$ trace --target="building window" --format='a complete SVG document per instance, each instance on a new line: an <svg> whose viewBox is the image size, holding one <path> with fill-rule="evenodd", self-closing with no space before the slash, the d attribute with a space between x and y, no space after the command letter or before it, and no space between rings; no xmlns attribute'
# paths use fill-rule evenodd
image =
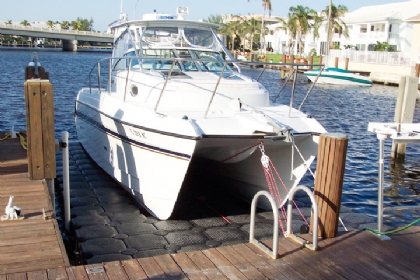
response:
<svg viewBox="0 0 420 280"><path fill-rule="evenodd" d="M391 34L392 30L392 24L390 24L389 27L389 31Z"/></svg>
<svg viewBox="0 0 420 280"><path fill-rule="evenodd" d="M370 31L374 31L374 26L372 24Z"/></svg>
<svg viewBox="0 0 420 280"><path fill-rule="evenodd" d="M360 33L367 33L367 28L363 27L360 28Z"/></svg>

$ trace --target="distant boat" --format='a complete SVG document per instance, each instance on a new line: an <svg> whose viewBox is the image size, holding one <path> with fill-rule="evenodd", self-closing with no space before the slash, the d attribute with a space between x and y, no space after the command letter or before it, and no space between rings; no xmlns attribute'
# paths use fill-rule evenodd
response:
<svg viewBox="0 0 420 280"><path fill-rule="evenodd" d="M353 73L341 68L335 68L332 67L328 68L323 69L325 70L316 69L304 72L304 75L309 78L312 82L316 82L319 84L329 84L340 85L363 86L372 86L372 80L368 77L355 73Z"/></svg>

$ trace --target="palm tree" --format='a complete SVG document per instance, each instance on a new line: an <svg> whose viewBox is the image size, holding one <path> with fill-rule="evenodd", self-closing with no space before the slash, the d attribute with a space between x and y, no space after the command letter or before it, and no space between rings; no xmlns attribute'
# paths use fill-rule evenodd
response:
<svg viewBox="0 0 420 280"><path fill-rule="evenodd" d="M252 17L249 21L249 29L248 29L251 39L251 46L250 48L251 52L252 52L254 40L255 35L259 33L261 29L261 25L259 21L257 19L253 18Z"/></svg>
<svg viewBox="0 0 420 280"><path fill-rule="evenodd" d="M242 17L238 16L239 20L237 21L232 21L228 24L226 26L225 30L226 34L229 34L231 41L231 50L233 51L235 48L235 39L241 31L242 29L242 22L241 24Z"/></svg>
<svg viewBox="0 0 420 280"><path fill-rule="evenodd" d="M289 18L287 20L281 19L283 18L278 18L282 24L284 26L282 27L277 28L277 30L281 28L285 29L288 34L288 40L289 38L288 47L288 52L289 56L291 54L291 50L294 44L293 45L293 40L296 39L297 29L296 23L293 19Z"/></svg>
<svg viewBox="0 0 420 280"><path fill-rule="evenodd" d="M46 24L47 24L48 27L52 28L56 25L55 24L52 20L48 20Z"/></svg>
<svg viewBox="0 0 420 280"><path fill-rule="evenodd" d="M8 20L6 23L6 26L8 24L12 25L12 20Z"/></svg>
<svg viewBox="0 0 420 280"><path fill-rule="evenodd" d="M79 21L72 21L71 24L72 29L75 30L79 30L81 29L81 25Z"/></svg>
<svg viewBox="0 0 420 280"><path fill-rule="evenodd" d="M205 22L213 23L218 24L222 24L223 22L223 20L222 15L215 15L211 14L208 18L203 20Z"/></svg>
<svg viewBox="0 0 420 280"><path fill-rule="evenodd" d="M264 23L265 13L267 9L269 13L269 16L271 16L272 7L271 0L262 0L263 12L262 22L261 24L260 43L261 51L264 46L265 43L264 38L265 40L264 36L265 32L263 31L265 30Z"/></svg>
<svg viewBox="0 0 420 280"><path fill-rule="evenodd" d="M20 22L21 25L26 26L31 26L31 24L26 20L22 20L24 21Z"/></svg>
<svg viewBox="0 0 420 280"><path fill-rule="evenodd" d="M67 21L62 21L64 22L60 23L61 28L64 29L69 29L70 23Z"/></svg>
<svg viewBox="0 0 420 280"><path fill-rule="evenodd" d="M345 23L341 17L343 17L348 11L347 7L343 5L340 5L336 6L330 2L330 6L327 6L326 9L321 12L321 15L326 16L328 21L329 16L329 20L327 24L327 33L329 45L330 50L331 49L333 45L332 38L333 35L336 30L338 32L340 36L343 35L347 38L349 37L349 33L347 25ZM331 7L331 12L329 11L330 9Z"/></svg>
<svg viewBox="0 0 420 280"><path fill-rule="evenodd" d="M302 38L310 31L313 25L314 24L310 22L314 20L319 16L315 10L299 5L298 6L289 8L289 18L295 22L296 28L296 33L299 44L299 53L302 54L303 52L304 46Z"/></svg>

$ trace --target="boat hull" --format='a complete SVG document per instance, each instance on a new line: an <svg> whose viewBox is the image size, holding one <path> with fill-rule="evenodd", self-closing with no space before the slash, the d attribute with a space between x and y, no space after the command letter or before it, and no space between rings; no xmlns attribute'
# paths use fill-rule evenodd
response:
<svg viewBox="0 0 420 280"><path fill-rule="evenodd" d="M319 70L312 70L304 73L305 76L313 82L316 80L316 83L321 84L345 85L348 86L372 86L372 82L370 78L359 75L352 73L347 73L331 71L324 70L318 78Z"/></svg>
<svg viewBox="0 0 420 280"><path fill-rule="evenodd" d="M225 188L246 201L251 202L255 194L259 191L264 190L270 192L280 206L286 201L289 191L298 185L316 156L319 138L319 136L309 134L294 137L294 143L286 141L274 141L266 139L250 140L224 139L224 145L234 147L242 147L234 152L225 155L225 159L221 161L210 160L201 158L203 162L200 166L205 167L207 172L212 172L215 177L219 176L223 177L217 181L223 181ZM262 154L261 146L266 156L271 160L271 171L275 179L278 197L274 188L270 188L261 160ZM206 143L207 139L204 139L196 146L197 154L206 149L202 146L210 146ZM270 209L271 205L268 201L260 200L259 207ZM242 157L241 150L248 155L243 160L227 163L236 157ZM196 164L196 160L200 161L195 158L192 163L192 165Z"/></svg>
<svg viewBox="0 0 420 280"><path fill-rule="evenodd" d="M137 125L133 122L126 122L123 118L116 115L111 116L108 112L112 111L111 104L103 104L103 108L108 108L107 113L87 102L81 94L76 105L76 127L79 139L85 149L95 162L105 171L117 180L133 197L153 215L160 219L168 219L172 213L174 207L197 142L199 138L192 135L183 137L166 131L151 130Z"/></svg>

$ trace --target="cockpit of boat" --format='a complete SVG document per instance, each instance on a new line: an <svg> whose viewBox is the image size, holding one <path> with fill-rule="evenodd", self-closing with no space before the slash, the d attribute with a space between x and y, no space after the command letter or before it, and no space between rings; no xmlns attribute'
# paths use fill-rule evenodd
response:
<svg viewBox="0 0 420 280"><path fill-rule="evenodd" d="M221 41L216 32L218 26L210 23L185 21L181 20L141 20L139 21L132 21L115 28L116 38L114 45L114 50L113 57L119 59L113 61L112 70L140 69L142 71L147 70L183 72L195 71L202 72L220 72L232 73L234 65L240 73L239 67L232 63L225 63L233 59L224 45Z"/></svg>

